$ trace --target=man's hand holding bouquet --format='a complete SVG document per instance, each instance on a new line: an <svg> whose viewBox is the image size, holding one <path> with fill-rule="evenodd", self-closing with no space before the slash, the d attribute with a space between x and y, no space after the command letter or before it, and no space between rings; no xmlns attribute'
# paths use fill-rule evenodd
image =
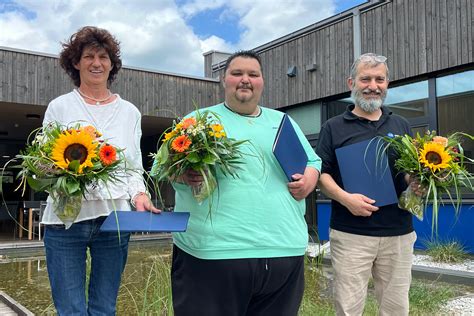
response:
<svg viewBox="0 0 474 316"><path fill-rule="evenodd" d="M173 123L172 127L162 135L162 143L156 154L152 155L155 161L151 173L158 181L165 180L182 181L183 177L190 174L204 181L191 186L194 197L200 203L210 196L218 186L216 174L219 169L224 176L238 177L237 173L242 155L239 148L246 140L239 141L234 139L228 138L224 128L219 119L218 115L212 112L196 110L193 115Z"/></svg>
<svg viewBox="0 0 474 316"><path fill-rule="evenodd" d="M473 191L472 175L466 168L466 164L474 162L472 158L465 156L461 141L462 136L472 141L474 137L468 134L458 132L446 137L438 136L434 130L421 136L418 134L413 138L408 135L400 136L385 137L389 147L393 148L399 157L396 161L395 166L399 172L407 173L412 181L423 190L414 190L413 185L409 185L399 198L399 207L413 213L418 219L423 220L423 213L429 202L433 204L433 227L436 232L439 206L442 201L441 197L444 193L457 211L461 204L460 188L465 187ZM424 196L419 193L424 192Z"/></svg>

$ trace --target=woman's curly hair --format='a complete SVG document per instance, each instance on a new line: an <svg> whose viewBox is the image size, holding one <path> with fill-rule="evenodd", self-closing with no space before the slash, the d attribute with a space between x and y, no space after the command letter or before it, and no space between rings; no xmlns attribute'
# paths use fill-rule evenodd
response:
<svg viewBox="0 0 474 316"><path fill-rule="evenodd" d="M63 48L60 54L59 61L61 66L71 78L75 86L79 87L81 83L79 71L73 66L79 63L84 49L89 47L99 49L104 48L107 52L111 60L112 67L107 81L109 86L115 79L118 72L122 68L122 63L120 55L120 44L118 40L106 30L91 26L85 26L72 35L67 42L61 43Z"/></svg>

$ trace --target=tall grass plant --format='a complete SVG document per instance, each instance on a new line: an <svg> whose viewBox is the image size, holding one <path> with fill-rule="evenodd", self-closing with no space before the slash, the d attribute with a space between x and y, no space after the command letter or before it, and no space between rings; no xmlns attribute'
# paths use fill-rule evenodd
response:
<svg viewBox="0 0 474 316"><path fill-rule="evenodd" d="M433 261L437 262L450 263L458 263L464 261L468 255L461 243L452 240L450 241L428 241L424 243L427 249L426 253L431 257Z"/></svg>

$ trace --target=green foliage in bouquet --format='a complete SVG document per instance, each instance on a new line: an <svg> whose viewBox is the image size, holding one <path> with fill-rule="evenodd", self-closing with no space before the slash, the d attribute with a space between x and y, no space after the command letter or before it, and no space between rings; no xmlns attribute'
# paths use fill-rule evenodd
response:
<svg viewBox="0 0 474 316"><path fill-rule="evenodd" d="M162 143L157 152L153 154L154 162L151 173L158 181L165 180L178 180L188 168L199 172L204 178L203 184L199 187L193 188L193 194L198 202L202 202L212 194L218 185L217 180L217 173L219 169L224 176L238 177L242 155L240 147L246 140L239 141L228 137L216 113L209 111L202 111L196 110L192 116L173 122L173 126L168 129L162 136Z"/></svg>
<svg viewBox="0 0 474 316"><path fill-rule="evenodd" d="M72 126L66 126L53 122L46 126L35 130L28 139L26 147L12 162L22 161L19 165L12 166L19 169L18 178L20 178L20 183L17 189L21 189L24 196L27 184L35 191L47 191L53 199L53 205L56 215L69 227L79 213L83 195L87 190L89 186L97 185L101 182L106 183L110 181L121 181L116 173L123 159L119 158L122 154L122 150L118 149L102 140L101 135L94 127L89 125L82 127L78 122Z"/></svg>
<svg viewBox="0 0 474 316"><path fill-rule="evenodd" d="M400 198L398 206L411 212L421 220L423 216L423 212L430 201L433 206L433 214L432 227L433 231L437 231L438 215L439 206L442 202L441 195L445 194L457 212L461 204L460 188L465 187L473 191L472 175L466 170L466 164L474 162L472 158L465 156L461 141L463 137L474 141L474 136L464 133L458 132L446 137L437 136L435 131L429 131L422 135L418 134L413 138L408 135L383 138L399 157L395 162L395 166L398 171L407 173L418 180L422 188L426 189L426 194L423 198L413 192L410 185Z"/></svg>

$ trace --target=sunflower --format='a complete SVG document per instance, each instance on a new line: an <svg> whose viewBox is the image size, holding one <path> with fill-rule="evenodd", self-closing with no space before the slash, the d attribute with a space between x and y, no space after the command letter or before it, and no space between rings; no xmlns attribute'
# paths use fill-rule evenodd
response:
<svg viewBox="0 0 474 316"><path fill-rule="evenodd" d="M422 164L429 168L434 172L441 169L448 168L451 157L442 144L435 142L428 142L424 144L423 150L421 150L419 159Z"/></svg>
<svg viewBox="0 0 474 316"><path fill-rule="evenodd" d="M172 143L172 148L177 152L183 152L187 149L188 149L192 142L191 141L186 135L181 135L174 139Z"/></svg>
<svg viewBox="0 0 474 316"><path fill-rule="evenodd" d="M65 131L55 140L52 151L51 158L60 169L68 169L71 162L78 159L80 165L77 173L82 173L84 167L93 167L92 159L97 157L96 150L98 143L94 142L93 137L88 133L82 133L75 130L71 130L69 131Z"/></svg>
<svg viewBox="0 0 474 316"><path fill-rule="evenodd" d="M112 164L117 160L116 155L116 150L113 146L106 144L100 148L99 155L101 161L104 166L108 166Z"/></svg>

